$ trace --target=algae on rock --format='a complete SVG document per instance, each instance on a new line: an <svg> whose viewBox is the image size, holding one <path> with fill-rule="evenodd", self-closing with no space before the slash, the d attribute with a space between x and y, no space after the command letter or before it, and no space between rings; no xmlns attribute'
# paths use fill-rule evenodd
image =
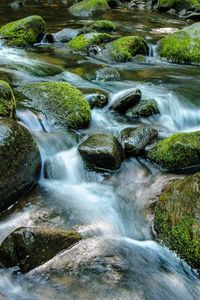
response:
<svg viewBox="0 0 200 300"><path fill-rule="evenodd" d="M0 80L0 117L8 117L15 118L16 116L16 103L14 95L8 83L2 80Z"/></svg>
<svg viewBox="0 0 200 300"><path fill-rule="evenodd" d="M108 10L109 8L109 6L106 0L83 0L73 5L69 8L69 12L74 15L77 16L87 17L96 14L94 15L99 14Z"/></svg>

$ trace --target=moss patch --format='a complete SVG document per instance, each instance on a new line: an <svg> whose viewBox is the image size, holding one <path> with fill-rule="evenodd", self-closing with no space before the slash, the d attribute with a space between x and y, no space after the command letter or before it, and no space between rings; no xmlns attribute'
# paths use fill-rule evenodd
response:
<svg viewBox="0 0 200 300"><path fill-rule="evenodd" d="M157 143L153 149L148 152L148 157L162 167L169 169L179 169L185 167L191 166L200 163L200 131L189 133L178 133L171 136Z"/></svg>
<svg viewBox="0 0 200 300"><path fill-rule="evenodd" d="M83 33L95 31L98 32L111 32L116 30L116 27L114 23L110 21L106 20L98 20L96 21L92 21L86 24L82 30Z"/></svg>
<svg viewBox="0 0 200 300"><path fill-rule="evenodd" d="M161 196L159 201L156 206L155 215L155 228L159 238L161 240L168 246L175 251L184 259L193 266L200 269L200 172L183 180L179 180L171 184Z"/></svg>
<svg viewBox="0 0 200 300"><path fill-rule="evenodd" d="M45 30L45 23L43 19L39 16L29 16L29 17L13 22L9 23L5 25L0 28L0 36L4 38L4 42L9 46L19 47L23 47L34 44L35 43L39 41L41 37Z"/></svg>
<svg viewBox="0 0 200 300"><path fill-rule="evenodd" d="M0 80L0 117L9 117L14 118L16 117L15 113L16 107L16 103L15 98L9 84L4 81Z"/></svg>
<svg viewBox="0 0 200 300"><path fill-rule="evenodd" d="M100 13L104 12L109 9L109 6L106 0L84 0L75 4L69 8L70 13L76 16L81 16L86 17L91 15Z"/></svg>
<svg viewBox="0 0 200 300"><path fill-rule="evenodd" d="M99 45L110 41L114 39L113 38L110 34L104 33L90 33L86 34L82 34L73 39L66 44L75 51L87 52L90 46L93 45Z"/></svg>
<svg viewBox="0 0 200 300"><path fill-rule="evenodd" d="M89 125L91 115L91 111L88 103L85 99L81 92L75 87L71 85L64 82L39 82L37 83L27 84L19 87L16 91L18 92L18 100L26 100L26 104L40 111L45 114L49 118L54 119L56 123L61 125L66 126L73 128L80 128L85 127Z"/></svg>

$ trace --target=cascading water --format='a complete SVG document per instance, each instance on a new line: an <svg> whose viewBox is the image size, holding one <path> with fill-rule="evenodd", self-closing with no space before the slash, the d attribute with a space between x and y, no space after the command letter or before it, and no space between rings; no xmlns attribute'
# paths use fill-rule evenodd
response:
<svg viewBox="0 0 200 300"><path fill-rule="evenodd" d="M56 255L53 259L24 275L18 274L16 269L0 269L0 299L16 300L87 299L174 300L199 300L199 281L196 273L172 252L152 240L152 233L149 221L144 211L165 186L175 175L163 174L149 162L141 158L127 159L119 170L112 174L104 174L91 172L86 169L77 150L78 141L86 134L97 132L111 132L117 136L123 128L140 124L149 124L158 129L160 136L167 136L175 132L200 130L200 107L176 91L171 75L178 67L161 62L155 55L155 47L151 52L152 56L143 64L129 63L122 66L116 65L123 77L119 82L105 82L97 80L90 80L79 74L83 71L80 66L86 66L86 70L100 68L102 63L77 56L74 64L72 54L66 49L44 49L44 44L35 49L24 50L0 48L0 73L10 78L14 85L37 81L65 81L82 89L85 94L95 90L101 90L109 95L109 103L136 88L142 90L142 100L155 99L161 114L150 118L138 120L137 124L130 124L123 118L118 118L106 107L102 109L93 109L91 127L75 134L63 128L56 128L53 122L39 112L34 111L25 103L20 103L17 112L18 119L33 135L40 149L43 167L39 185L39 189L26 196L23 205L18 204L17 208L10 208L9 212L4 214L0 221L0 242L13 230L22 226L45 226L67 228L76 228L84 238L71 248ZM192 71L199 72L195 67L179 67L176 75L181 89ZM198 93L199 86L197 77L193 83ZM132 26L127 26L127 33L132 30ZM71 15L67 19L71 25ZM120 22L122 17L117 15ZM126 15L124 21L128 20Z"/></svg>

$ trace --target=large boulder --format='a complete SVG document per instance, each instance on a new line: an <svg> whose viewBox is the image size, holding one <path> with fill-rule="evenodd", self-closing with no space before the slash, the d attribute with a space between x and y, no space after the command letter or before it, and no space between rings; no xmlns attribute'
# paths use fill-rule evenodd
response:
<svg viewBox="0 0 200 300"><path fill-rule="evenodd" d="M200 61L200 21L199 23L195 23L190 26L186 27L183 29L167 36L160 40L158 46L158 52L161 57L165 57L166 58L170 61L177 63L188 63L186 64L195 63L199 63Z"/></svg>
<svg viewBox="0 0 200 300"><path fill-rule="evenodd" d="M69 8L69 12L74 15L77 16L88 17L88 16L100 14L108 10L109 8L109 6L106 0L83 0L73 5Z"/></svg>
<svg viewBox="0 0 200 300"><path fill-rule="evenodd" d="M55 121L58 125L67 126L71 128L77 128L75 129L86 127L89 125L91 115L91 111L88 103L80 91L75 87L71 85L64 82L39 82L35 83L27 84L21 86L16 89L18 100L26 100L26 105L30 106L40 111L47 116Z"/></svg>
<svg viewBox="0 0 200 300"><path fill-rule="evenodd" d="M40 41L44 33L45 29L45 23L43 19L39 16L30 16L23 19L9 23L5 25L0 28L0 37L2 37L5 44L9 46L18 47L23 47L28 46Z"/></svg>
<svg viewBox="0 0 200 300"><path fill-rule="evenodd" d="M132 156L130 155L137 156L143 154L146 146L151 143L154 139L158 137L158 133L157 130L152 128L148 126L139 126L141 127L133 128L129 127L124 129L121 134L121 139L124 146L126 156Z"/></svg>
<svg viewBox="0 0 200 300"><path fill-rule="evenodd" d="M159 111L158 106L155 100L143 100L138 103L138 104L131 108L127 110L127 111L125 115L129 120L134 120L138 118L149 117L153 115L159 114Z"/></svg>
<svg viewBox="0 0 200 300"><path fill-rule="evenodd" d="M107 44L105 48L102 52L102 58L109 61L113 62L117 62L121 63L130 61L138 54L148 55L148 46L146 42L143 37L137 36L125 36L127 37L118 38L118 39Z"/></svg>
<svg viewBox="0 0 200 300"><path fill-rule="evenodd" d="M110 134L94 134L90 136L87 139L79 145L78 149L83 159L88 167L92 169L99 170L114 170L119 168L121 164L123 157L122 147L117 138Z"/></svg>
<svg viewBox="0 0 200 300"><path fill-rule="evenodd" d="M7 267L11 267L18 266L21 272L25 273L49 260L53 257L59 252L70 247L81 239L81 235L75 231L69 231L57 229L26 227L21 227L12 232L2 243L0 247L0 261L3 265Z"/></svg>
<svg viewBox="0 0 200 300"><path fill-rule="evenodd" d="M78 36L68 42L67 45L68 46L73 50L79 52L85 52L87 53L90 47L94 45L100 45L110 41L113 40L113 36L107 33L102 33L92 32L94 33L90 33L78 35Z"/></svg>
<svg viewBox="0 0 200 300"><path fill-rule="evenodd" d="M11 89L8 83L2 80L0 80L0 117L8 117L15 118L16 116L16 112L15 114L16 108L16 103L15 98Z"/></svg>
<svg viewBox="0 0 200 300"><path fill-rule="evenodd" d="M160 201L156 204L155 217L155 229L159 239L176 252L191 265L196 268L200 269L200 199L200 173L196 173L195 175L189 176L184 179L173 182L164 192L160 197Z"/></svg>
<svg viewBox="0 0 200 300"><path fill-rule="evenodd" d="M31 135L28 130L21 125L14 121L10 119L0 118L0 212L4 210L14 203L35 184L37 178L39 174L40 168L40 154L37 146Z"/></svg>
<svg viewBox="0 0 200 300"><path fill-rule="evenodd" d="M141 98L142 93L141 92L139 89L135 89L137 90L129 91L127 93L123 94L115 100L113 101L109 107L110 110L112 110L116 111L121 114L123 114L130 108L131 108L137 104L138 104Z"/></svg>
<svg viewBox="0 0 200 300"><path fill-rule="evenodd" d="M150 150L148 154L148 158L152 160L162 167L173 170L200 164L200 131L195 132L187 133L177 133L159 142Z"/></svg>

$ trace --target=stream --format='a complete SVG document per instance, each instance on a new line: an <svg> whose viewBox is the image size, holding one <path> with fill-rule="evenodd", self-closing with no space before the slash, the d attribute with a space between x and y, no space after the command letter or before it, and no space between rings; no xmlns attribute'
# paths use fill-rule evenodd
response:
<svg viewBox="0 0 200 300"><path fill-rule="evenodd" d="M170 250L154 241L151 225L152 216L148 209L169 181L180 175L164 173L149 161L139 157L126 159L119 170L112 173L98 173L90 171L86 168L77 150L78 144L87 133L111 133L118 137L121 130L130 125L126 120L120 118L108 111L108 105L102 109L93 109L91 125L86 129L72 132L63 127L58 127L46 116L30 107L24 102L17 103L17 118L33 135L39 147L42 159L42 170L38 185L19 202L1 215L0 222L0 243L15 229L22 226L44 226L67 229L76 228L84 238L73 247L61 252L48 262L24 275L18 273L16 268L0 269L0 300L35 300L72 299L167 300L199 300L200 290L199 280L195 271ZM149 11L118 8L102 15L101 19L113 20L119 29L118 33L124 35L136 33L143 35L152 47L149 56L142 62L135 61L121 64L111 64L120 74L120 81L105 81L91 79L91 75L107 64L94 58L71 53L63 44L48 44L43 42L25 50L20 49L0 47L0 78L9 82L13 88L25 83L41 81L65 81L77 87L86 95L99 91L108 94L110 103L121 95L138 88L142 91L143 100L154 99L158 105L160 114L146 119L142 119L132 125L149 124L158 130L160 138L166 137L176 132L187 132L200 130L200 66L175 65L161 60L156 53L156 42L168 33L185 26L189 23L176 17ZM0 6L0 25L34 14L41 15L47 23L47 32L56 32L64 28L79 28L84 25L85 19L72 17L64 7L56 1L31 1L17 10L3 2ZM45 175L45 161L50 165L48 179Z"/></svg>

